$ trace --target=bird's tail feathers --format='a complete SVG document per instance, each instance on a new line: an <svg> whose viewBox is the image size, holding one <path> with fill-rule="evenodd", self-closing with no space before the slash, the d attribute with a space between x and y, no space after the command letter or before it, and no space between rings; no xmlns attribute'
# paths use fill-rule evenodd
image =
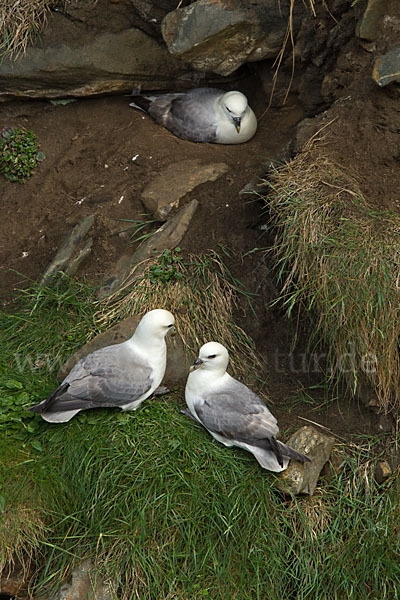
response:
<svg viewBox="0 0 400 600"><path fill-rule="evenodd" d="M140 110L147 113L152 102L152 98L151 97L143 96L139 95L141 96L134 96L134 101L128 105L132 107Z"/></svg>
<svg viewBox="0 0 400 600"><path fill-rule="evenodd" d="M41 413L47 410L58 396L65 392L69 386L69 383L62 383L44 400L38 404L26 409L32 412Z"/></svg>
<svg viewBox="0 0 400 600"><path fill-rule="evenodd" d="M277 440L276 439L277 445L278 445L280 449L281 455L291 458L303 463L307 462L311 462L311 459L304 455L298 452L289 446Z"/></svg>
<svg viewBox="0 0 400 600"><path fill-rule="evenodd" d="M62 423L67 422L73 418L76 414L80 412L80 408L75 410L72 410L60 412L46 412L41 415L44 420L50 423Z"/></svg>
<svg viewBox="0 0 400 600"><path fill-rule="evenodd" d="M283 467L283 459L281 446L274 436L272 436L269 439L271 446L271 448L275 455L277 460L280 467Z"/></svg>

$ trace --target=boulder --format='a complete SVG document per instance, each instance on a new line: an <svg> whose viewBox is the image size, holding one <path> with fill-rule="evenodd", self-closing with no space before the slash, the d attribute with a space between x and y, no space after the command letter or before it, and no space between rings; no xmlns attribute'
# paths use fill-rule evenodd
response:
<svg viewBox="0 0 400 600"><path fill-rule="evenodd" d="M124 342L132 336L141 318L139 315L135 315L121 321L116 325L98 335L78 350L62 365L57 374L57 378L61 382L80 359L100 348ZM163 382L168 386L179 384L183 385L186 381L191 363L186 355L185 348L182 341L178 335L172 336L168 334L166 338L167 348L167 367Z"/></svg>
<svg viewBox="0 0 400 600"><path fill-rule="evenodd" d="M287 445L304 454L310 458L312 462L306 463L301 463L295 460L291 460L287 469L281 473L278 482L278 486L284 493L288 493L294 495L303 494L312 495L316 487L318 479L322 469L329 458L335 443L334 438L327 435L310 426L304 426L292 435L286 443Z"/></svg>
<svg viewBox="0 0 400 600"><path fill-rule="evenodd" d="M258 61L268 58L275 58L281 47L287 30L291 0L254 0L250 3L244 3L239 0L197 0L188 6L174 10L166 15L162 22L162 34L170 53L200 71L210 71L225 76L231 74L246 62ZM292 21L294 33L298 28L305 9L302 2L295 2Z"/></svg>
<svg viewBox="0 0 400 600"><path fill-rule="evenodd" d="M60 10L49 14L46 27L35 47L29 47L24 55L14 59L7 56L3 57L0 70L0 99L9 99L18 97L41 98L53 98L71 96L91 96L114 93L130 93L135 86L147 90L175 87L180 80L185 87L197 82L188 68L169 54L162 41L146 32L147 27L139 19L135 21L122 11L127 7L101 2L91 5L87 15L76 11L84 11L86 7L69 5L68 10L73 14L67 14Z"/></svg>

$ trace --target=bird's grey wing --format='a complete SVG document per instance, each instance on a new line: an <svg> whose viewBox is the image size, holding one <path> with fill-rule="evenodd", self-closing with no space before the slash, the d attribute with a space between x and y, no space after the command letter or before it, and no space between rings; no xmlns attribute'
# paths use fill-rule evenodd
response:
<svg viewBox="0 0 400 600"><path fill-rule="evenodd" d="M82 359L74 368L64 381L61 387L68 383L68 387L59 394L52 395L44 409L54 411L62 410L85 409L98 407L123 406L138 399L152 387L152 370L149 364L139 355L130 349L128 354L121 344L101 349Z"/></svg>
<svg viewBox="0 0 400 600"><path fill-rule="evenodd" d="M221 92L212 88L200 88L188 93L178 95L169 101L169 108L164 106L163 117L159 121L167 128L179 137L197 142L214 142L216 138L216 133L218 122L214 107L216 98L221 95ZM156 102L154 102L149 113L156 109Z"/></svg>
<svg viewBox="0 0 400 600"><path fill-rule="evenodd" d="M203 394L200 400L194 403L196 412L200 420L207 429L231 439L247 443L251 443L271 437L275 437L279 430L275 418L266 407L260 398L244 385L233 380L231 385L225 389L213 393Z"/></svg>
<svg viewBox="0 0 400 600"><path fill-rule="evenodd" d="M169 114L171 107L172 102L184 95L183 93L172 93L170 94L164 94L157 96L145 96L145 99L150 103L147 109L147 111L152 118L158 123L166 127L166 120Z"/></svg>

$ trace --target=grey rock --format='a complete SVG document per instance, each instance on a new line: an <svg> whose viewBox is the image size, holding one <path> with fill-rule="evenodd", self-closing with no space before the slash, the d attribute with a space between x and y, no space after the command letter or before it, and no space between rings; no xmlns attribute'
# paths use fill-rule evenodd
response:
<svg viewBox="0 0 400 600"><path fill-rule="evenodd" d="M372 76L376 83L381 87L385 86L392 82L400 83L400 46L391 50L384 55L378 58L375 62Z"/></svg>
<svg viewBox="0 0 400 600"><path fill-rule="evenodd" d="M76 363L83 357L100 348L124 342L132 336L140 320L140 316L136 315L123 320L119 323L106 331L98 335L72 355L61 367L57 373L57 377L60 382L65 378ZM167 386L178 384L183 384L186 380L191 362L186 354L185 348L182 341L178 335L173 336L169 335L166 337L167 349L167 366L165 375L163 381Z"/></svg>
<svg viewBox="0 0 400 600"><path fill-rule="evenodd" d="M173 208L178 208L180 199L199 185L208 181L214 181L229 170L229 166L224 163L216 163L202 164L201 159L193 159L171 164L157 175L146 187L142 193L141 199L146 208L155 215L156 219L162 221L166 220L169 214Z"/></svg>
<svg viewBox="0 0 400 600"><path fill-rule="evenodd" d="M294 155L301 152L304 147L311 139L319 129L323 126L323 121L326 115L320 115L313 118L306 118L299 122L296 127L296 131L294 136L290 144L290 149Z"/></svg>
<svg viewBox="0 0 400 600"><path fill-rule="evenodd" d="M166 223L160 227L158 231L142 243L136 251L130 254L125 254L119 259L112 272L100 288L97 296L100 299L115 292L123 287L130 285L143 273L144 266L139 266L132 272L135 266L152 257L156 257L161 255L165 249L172 249L179 245L188 228L192 218L198 206L198 201L194 199L180 210Z"/></svg>
<svg viewBox="0 0 400 600"><path fill-rule="evenodd" d="M39 98L65 98L65 96L91 96L121 92L130 92L134 86L140 86L142 90L148 90L168 87L169 82L188 73L188 69L172 57L164 47L156 40L137 28L132 28L117 32L100 32L89 41L82 35L78 46L62 42L52 46L28 48L26 54L14 61L6 57L2 62L0 72L0 99L20 97Z"/></svg>
<svg viewBox="0 0 400 600"><path fill-rule="evenodd" d="M133 6L138 15L156 31L161 32L161 23L164 17L170 12L175 10L177 6L177 0L130 0ZM183 0L182 5L187 4L187 0Z"/></svg>
<svg viewBox="0 0 400 600"><path fill-rule="evenodd" d="M380 461L376 464L375 471L375 479L378 484L382 484L383 483L389 478L392 473L392 470L390 466L386 460L382 460L384 461Z"/></svg>
<svg viewBox="0 0 400 600"><path fill-rule="evenodd" d="M246 62L258 61L267 58L274 58L281 47L286 31L289 14L290 0L254 0L250 3L244 3L240 0L198 0L186 7L178 9L166 15L162 23L162 34L170 53L193 66L196 70L209 71L222 75L229 75ZM299 26L301 14L305 13L301 2L294 3L293 26L295 32Z"/></svg>
<svg viewBox="0 0 400 600"><path fill-rule="evenodd" d="M58 275L61 271L70 275L74 275L83 261L90 254L92 243L92 239L88 240L83 248L79 249L80 244L94 223L95 217L93 214L82 219L65 238L55 257L46 270L40 283L42 286L46 285Z"/></svg>
<svg viewBox="0 0 400 600"><path fill-rule="evenodd" d="M113 596L112 592L109 586L105 584L101 576L95 573L93 564L91 560L87 559L80 564L73 572L71 582L64 584L56 594L52 596L51 600L108 600L112 600ZM46 600L50 600L49 596Z"/></svg>
<svg viewBox="0 0 400 600"><path fill-rule="evenodd" d="M28 587L33 574L33 568L30 566L22 565L16 556L13 556L5 566L0 573L0 598L16 598L21 599L28 598Z"/></svg>
<svg viewBox="0 0 400 600"><path fill-rule="evenodd" d="M278 486L284 493L288 493L293 495L304 494L311 495L314 493L320 473L325 464L328 460L335 443L335 439L322 433L311 426L304 426L292 435L286 443L288 445L309 457L312 461L308 463L302 463L291 460L287 469L281 473L278 482Z"/></svg>
<svg viewBox="0 0 400 600"><path fill-rule="evenodd" d="M361 39L369 41L375 41L378 37L379 30L378 25L388 9L388 0L368 0L368 4L361 19L357 25L356 32Z"/></svg>

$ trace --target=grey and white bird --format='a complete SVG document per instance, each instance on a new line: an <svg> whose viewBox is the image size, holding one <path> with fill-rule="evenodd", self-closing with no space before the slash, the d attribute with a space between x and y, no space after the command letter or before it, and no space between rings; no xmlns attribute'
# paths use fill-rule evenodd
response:
<svg viewBox="0 0 400 600"><path fill-rule="evenodd" d="M186 92L151 95L134 94L134 102L130 103L130 106L144 110L156 121L178 137L194 142L204 142L224 144L237 144L246 142L254 136L257 128L257 120L252 110L249 106L246 96L238 91L225 92L215 88L196 88Z"/></svg>
<svg viewBox="0 0 400 600"><path fill-rule="evenodd" d="M271 413L260 398L246 386L233 378L226 371L229 359L228 351L224 346L216 342L210 342L203 345L188 377L185 392L186 402L191 416L205 427L215 439L227 446L237 446L251 452L263 468L276 472L282 471L287 468L290 458L303 462L310 462L309 458L303 455L276 439L279 430L276 419Z"/></svg>
<svg viewBox="0 0 400 600"><path fill-rule="evenodd" d="M132 337L125 342L99 349L83 358L75 365L68 375L46 400L28 409L41 414L44 420L55 423L67 422L82 410L103 407L118 407L125 411L137 409L145 399L149 397L160 384L165 374L167 353L165 339L166 334L174 328L175 319L169 311L161 309L154 309L145 314L139 323Z"/></svg>

